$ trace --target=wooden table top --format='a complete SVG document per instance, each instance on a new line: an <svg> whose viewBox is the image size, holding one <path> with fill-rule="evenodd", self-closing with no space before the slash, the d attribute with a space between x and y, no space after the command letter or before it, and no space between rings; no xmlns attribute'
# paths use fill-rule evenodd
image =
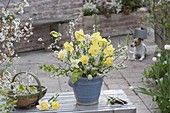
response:
<svg viewBox="0 0 170 113"><path fill-rule="evenodd" d="M99 103L97 105L87 106L81 106L76 104L76 99L75 101L74 93L72 92L65 92L59 93L58 101L60 105L59 109L57 110L53 110L51 109L47 111L41 111L34 107L30 109L16 109L16 111L11 112L14 113L136 113L136 109L135 107L130 101L127 97L123 90L119 89L121 90L104 90L102 91L99 99ZM107 96L111 96L116 98L117 97L124 100L128 102L128 104L124 105L117 104L113 105L108 104L107 97ZM42 100L51 98L54 94L55 93L47 93L42 99Z"/></svg>

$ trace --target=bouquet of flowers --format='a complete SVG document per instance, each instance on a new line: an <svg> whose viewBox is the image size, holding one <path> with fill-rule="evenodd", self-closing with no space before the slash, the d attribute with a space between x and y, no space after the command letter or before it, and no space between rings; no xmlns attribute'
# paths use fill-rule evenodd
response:
<svg viewBox="0 0 170 113"><path fill-rule="evenodd" d="M29 37L33 34L32 29L33 29L32 25L32 21L30 18L27 20L20 19L19 16L23 14L24 12L24 7L30 6L29 5L27 1L28 0L23 0L20 2L16 2L18 3L14 4L12 9L8 9L9 3L10 5L10 0L9 0L7 6L4 8L2 8L2 14L0 17L0 44L1 42L0 51L0 64L2 70L6 70L2 68L6 67L6 63L9 61L13 61L12 60L15 55L14 44L16 42L21 42L19 41L23 38L28 42L29 42L28 37Z"/></svg>
<svg viewBox="0 0 170 113"><path fill-rule="evenodd" d="M54 55L57 59L66 64L67 65L61 66L60 63L57 67L52 64L47 66L46 64L39 67L42 69L46 72L52 72L53 74L58 76L63 75L70 76L71 78L71 82L74 83L76 82L78 78L87 78L90 80L94 77L102 77L106 76L109 71L114 68L118 69L118 68L122 67L124 62L127 58L127 47L125 46L118 45L118 47L114 48L112 44L110 39L103 38L100 33L100 32L97 31L90 35L91 34L85 34L82 28L79 30L71 33L71 40L70 42L66 42L63 44L63 48L59 51L54 51ZM61 39L61 34L54 31L51 32L51 33L53 37L56 37L56 40Z"/></svg>

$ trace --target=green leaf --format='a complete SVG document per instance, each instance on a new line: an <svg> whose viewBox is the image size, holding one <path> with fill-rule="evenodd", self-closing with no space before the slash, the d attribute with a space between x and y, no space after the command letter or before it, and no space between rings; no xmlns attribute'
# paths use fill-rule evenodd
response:
<svg viewBox="0 0 170 113"><path fill-rule="evenodd" d="M87 46L83 44L81 44L81 48L87 48Z"/></svg>
<svg viewBox="0 0 170 113"><path fill-rule="evenodd" d="M32 93L33 92L37 91L37 87L33 86L30 86L29 89Z"/></svg>
<svg viewBox="0 0 170 113"><path fill-rule="evenodd" d="M0 94L3 95L7 95L7 93L2 90L0 90Z"/></svg>
<svg viewBox="0 0 170 113"><path fill-rule="evenodd" d="M55 31L51 31L50 33L53 37L58 38L56 37L61 37L62 36L61 33L59 33Z"/></svg>
<svg viewBox="0 0 170 113"><path fill-rule="evenodd" d="M73 72L71 80L72 83L74 84L80 76L80 72L75 72L77 71Z"/></svg>
<svg viewBox="0 0 170 113"><path fill-rule="evenodd" d="M0 104L0 111L2 111L3 104Z"/></svg>
<svg viewBox="0 0 170 113"><path fill-rule="evenodd" d="M145 88L140 87L136 89L135 90L135 91L141 93L152 96L152 97L156 96L157 97L161 97L159 90L155 89Z"/></svg>
<svg viewBox="0 0 170 113"><path fill-rule="evenodd" d="M18 88L19 91L25 91L25 86L21 85L19 85Z"/></svg>
<svg viewBox="0 0 170 113"><path fill-rule="evenodd" d="M81 43L78 41L74 41L74 45L79 45Z"/></svg>
<svg viewBox="0 0 170 113"><path fill-rule="evenodd" d="M77 80L77 78L73 78L72 76L71 81L73 85Z"/></svg>
<svg viewBox="0 0 170 113"><path fill-rule="evenodd" d="M18 100L14 100L10 103L12 104L16 104Z"/></svg>
<svg viewBox="0 0 170 113"><path fill-rule="evenodd" d="M39 68L37 69L42 70L43 68L43 66L39 66Z"/></svg>

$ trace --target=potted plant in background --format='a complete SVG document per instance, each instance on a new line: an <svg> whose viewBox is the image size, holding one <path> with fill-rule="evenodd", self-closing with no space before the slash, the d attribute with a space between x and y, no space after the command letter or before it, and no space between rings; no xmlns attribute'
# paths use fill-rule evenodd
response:
<svg viewBox="0 0 170 113"><path fill-rule="evenodd" d="M142 1L140 0L122 0L122 5L123 5L122 9L124 14L127 15L131 13L133 11L135 11L143 5Z"/></svg>
<svg viewBox="0 0 170 113"><path fill-rule="evenodd" d="M96 3L97 8L99 11L99 13L105 15L107 18L112 16L110 15L112 14L116 14L121 12L122 8L121 0L108 1L106 0L97 0Z"/></svg>
<svg viewBox="0 0 170 113"><path fill-rule="evenodd" d="M83 6L83 15L86 16L90 15L90 16L94 14L97 14L98 12L98 8L97 10L96 4L95 4L91 1L87 1L85 0L85 4Z"/></svg>
<svg viewBox="0 0 170 113"><path fill-rule="evenodd" d="M116 48L114 48L110 40L102 37L95 27L94 28L94 33L92 34L85 34L83 30L84 29L77 30L76 32L75 27L77 20L74 21L70 21L69 25L70 25L70 32L71 41L69 42L65 42L62 49L59 51L54 51L54 55L59 61L57 66L52 64L50 65L44 65L40 66L40 69L44 70L46 72L52 72L54 75L59 76L69 76L70 78L68 82L69 84L73 89L77 102L77 104L84 105L90 105L98 103L98 101L100 93L103 80L103 77L108 76L108 72L113 69L117 69L123 66L124 61L127 59L127 47L125 46L120 46L120 45ZM59 63L60 60L62 62L66 65L62 66ZM53 35L57 35L57 31L56 34L53 33Z"/></svg>
<svg viewBox="0 0 170 113"><path fill-rule="evenodd" d="M145 0L146 4L148 4L150 7L149 12L146 17L147 17L144 21L145 26L147 26L151 27L155 29L155 40L159 47L158 48L155 53L155 57L152 58L152 59L154 63L152 64L150 69L144 69L143 75L145 76L142 79L148 84L153 86L149 88L145 88L141 87L135 89L134 91L148 95L150 95L157 104L162 113L169 113L170 111L169 105L170 105L170 61L170 44L168 40L169 34L169 27L170 29L169 20L169 11L166 9L169 9L169 1L163 0L159 1L159 2L147 0ZM152 7L151 5L152 3Z"/></svg>
<svg viewBox="0 0 170 113"><path fill-rule="evenodd" d="M170 77L170 45L165 45L163 50L157 54L157 56L152 58L152 59L154 62L149 70L144 70L144 76L148 84L152 84L153 87L149 88L144 88L140 87L134 90L140 93L146 94L152 96L153 100L156 101L162 113L169 113L170 111Z"/></svg>
<svg viewBox="0 0 170 113"><path fill-rule="evenodd" d="M85 2L83 6L83 15L86 16L92 16L94 14L102 14L106 16L106 17L110 17L112 13L113 14L116 14L121 12L122 8L121 0L113 1L99 0L95 1L91 0L85 0Z"/></svg>

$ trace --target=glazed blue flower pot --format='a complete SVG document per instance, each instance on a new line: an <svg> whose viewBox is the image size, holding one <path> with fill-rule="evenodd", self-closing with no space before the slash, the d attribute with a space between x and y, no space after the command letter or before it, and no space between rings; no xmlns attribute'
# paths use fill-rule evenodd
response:
<svg viewBox="0 0 170 113"><path fill-rule="evenodd" d="M98 103L99 98L100 94L103 81L103 78L101 77L95 77L91 80L86 79L88 78L80 78L75 82L77 83L72 84L70 78L68 82L68 83L73 89L75 96L78 105L93 105Z"/></svg>

